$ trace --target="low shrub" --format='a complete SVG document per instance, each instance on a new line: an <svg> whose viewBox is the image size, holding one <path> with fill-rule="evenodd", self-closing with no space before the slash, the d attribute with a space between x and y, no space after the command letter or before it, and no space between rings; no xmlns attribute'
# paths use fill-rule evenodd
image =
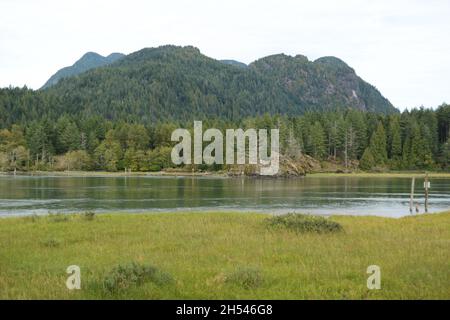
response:
<svg viewBox="0 0 450 320"><path fill-rule="evenodd" d="M83 216L84 219L90 221L94 220L95 216L95 212L91 211L88 211L84 212L82 216Z"/></svg>
<svg viewBox="0 0 450 320"><path fill-rule="evenodd" d="M274 216L268 219L269 226L274 227L279 227L284 228L300 233L310 232L317 233L328 233L339 232L343 231L342 226L338 223L329 219L320 216L316 216L300 214L289 213L284 215Z"/></svg>
<svg viewBox="0 0 450 320"><path fill-rule="evenodd" d="M225 276L225 283L236 285L241 287L245 289L254 289L258 287L262 284L263 280L262 274L260 270L252 268L244 267L246 268L238 268L233 272Z"/></svg>
<svg viewBox="0 0 450 320"><path fill-rule="evenodd" d="M119 265L113 268L105 278L103 282L103 286L105 290L111 293L126 289L132 286L141 285L146 282L152 282L159 286L169 284L174 280L171 275L158 269L159 268L149 265L144 265L133 262L125 265Z"/></svg>
<svg viewBox="0 0 450 320"><path fill-rule="evenodd" d="M148 171L154 172L158 172L161 171L162 167L160 165L152 164L154 165L150 165Z"/></svg>
<svg viewBox="0 0 450 320"><path fill-rule="evenodd" d="M70 216L66 214L60 213L50 213L49 216L49 220L52 222L66 222L70 220Z"/></svg>

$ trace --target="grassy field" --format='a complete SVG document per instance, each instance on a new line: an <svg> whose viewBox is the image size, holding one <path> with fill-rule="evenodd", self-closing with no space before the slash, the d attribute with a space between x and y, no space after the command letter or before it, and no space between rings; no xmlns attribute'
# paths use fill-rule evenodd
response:
<svg viewBox="0 0 450 320"><path fill-rule="evenodd" d="M297 233L285 228L271 228L267 222L268 216L263 214L223 213L119 214L98 215L91 219L82 215L15 218L0 219L0 299L137 299L269 299L410 299L435 298L450 299L450 212L440 214L413 216L399 219L372 217L336 216L329 218L343 226L343 231L335 233ZM114 266L126 265L132 262L153 266L159 273L149 280L123 287L116 291L106 291L105 283L115 275ZM81 267L81 290L69 291L66 287L66 267L74 264ZM381 267L381 290L367 290L367 266L376 264Z"/></svg>

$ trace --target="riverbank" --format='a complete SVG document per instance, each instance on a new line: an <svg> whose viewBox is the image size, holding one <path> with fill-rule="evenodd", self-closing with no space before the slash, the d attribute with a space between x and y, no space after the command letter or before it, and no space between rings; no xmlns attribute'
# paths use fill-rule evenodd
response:
<svg viewBox="0 0 450 320"><path fill-rule="evenodd" d="M401 178L424 177L426 172L412 171L403 172L399 172L390 172L376 173L366 172L344 173L320 173L322 172L308 174L308 176L321 177L359 177L363 178L365 177L370 178L374 178L378 177L383 178ZM428 172L429 178L450 178L450 172Z"/></svg>
<svg viewBox="0 0 450 320"><path fill-rule="evenodd" d="M153 176L157 177L166 176L172 177L181 176L189 176L187 177L196 176L227 177L228 175L222 172L202 172L180 171L170 171L148 172L129 172L119 171L115 172L103 171L30 171L28 172L17 172L16 175L19 176L48 176L91 177L131 177L135 176L139 177L144 176ZM14 175L14 172L0 172L0 176L9 176Z"/></svg>
<svg viewBox="0 0 450 320"><path fill-rule="evenodd" d="M133 299L137 298L154 299L380 299L416 299L433 298L450 299L450 249L450 212L401 218L335 216L328 218L340 224L344 231L335 233L298 233L282 228L275 229L268 227L267 220L269 216L264 214L212 213L131 214L118 214L55 216L0 219L0 299L97 299L108 298ZM116 292L105 291L104 280L115 276L114 265L128 265L132 262L153 266L163 274L152 281L130 286ZM81 290L69 291L66 287L66 267L76 264L81 268ZM369 265L378 265L381 269L381 290L368 290L366 286L367 277L366 270Z"/></svg>
<svg viewBox="0 0 450 320"><path fill-rule="evenodd" d="M176 177L237 177L228 175L226 172L201 172L179 171L142 172L121 172L93 171L31 171L29 172L17 172L17 175L22 176L51 176L96 177L107 177L150 176L159 177L163 176ZM320 177L365 177L372 178L376 177L387 178L400 178L423 177L426 172L412 171L408 171L400 172L385 172L381 173L361 172L344 173L326 172L318 172L308 173L307 176ZM429 178L450 178L450 172L428 172ZM10 176L14 174L11 172L0 172L0 176ZM275 177L279 179L284 177ZM303 176L299 176L299 178L303 178ZM296 177L288 177L292 179Z"/></svg>

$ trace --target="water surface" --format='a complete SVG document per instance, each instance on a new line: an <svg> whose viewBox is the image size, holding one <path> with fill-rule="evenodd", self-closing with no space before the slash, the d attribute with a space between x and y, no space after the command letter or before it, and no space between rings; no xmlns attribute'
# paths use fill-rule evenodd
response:
<svg viewBox="0 0 450 320"><path fill-rule="evenodd" d="M0 176L0 216L42 214L53 212L76 212L90 210L101 212L187 211L191 210L228 211L255 211L279 213L292 212L300 212L322 214L339 214L374 215L396 217L409 215L409 194L411 179L407 178L363 177L317 177L311 176L304 178L288 179L221 178L213 177L84 177L49 176ZM450 209L450 178L432 178L431 182L429 212L436 212ZM423 180L416 179L416 199L422 213L424 200Z"/></svg>

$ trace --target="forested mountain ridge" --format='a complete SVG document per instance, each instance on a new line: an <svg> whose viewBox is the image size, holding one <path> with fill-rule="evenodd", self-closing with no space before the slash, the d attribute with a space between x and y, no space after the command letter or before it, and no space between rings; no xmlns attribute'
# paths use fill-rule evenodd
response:
<svg viewBox="0 0 450 320"><path fill-rule="evenodd" d="M41 89L44 89L54 85L64 78L68 78L82 73L91 69L107 65L112 63L116 61L125 55L121 53L112 53L105 57L98 54L94 52L87 52L77 61L71 66L63 68L59 70L53 75L47 81L42 87Z"/></svg>
<svg viewBox="0 0 450 320"><path fill-rule="evenodd" d="M170 160L173 143L170 139L173 130L180 127L191 128L194 120L204 120L203 129L215 127L222 131L228 128L280 128L280 153L293 164L307 156L314 158L322 170L331 170L329 165L345 170L436 169L448 170L450 166L450 105L444 104L436 110L421 108L399 113L375 88L358 77L350 67L338 58L324 57L311 62L304 56L274 55L257 60L246 67L209 58L193 47L166 46L141 50L124 57L111 64L89 70L75 76L63 79L50 88L36 91L25 88L0 88L0 171L19 170L116 170L151 171L178 169ZM186 170L235 170L226 165L200 166Z"/></svg>
<svg viewBox="0 0 450 320"><path fill-rule="evenodd" d="M44 107L43 113L53 113L56 107L59 113L99 115L108 119L144 122L153 121L219 118L231 120L235 120L267 113L274 114L298 115L308 111L326 111L340 109L355 109L389 114L397 111L388 100L381 95L378 90L358 77L353 70L337 58L328 57L319 59L313 62L302 56L293 57L281 54L262 58L244 67L206 57L195 47L162 46L157 48L146 48L128 55L112 64L86 71L74 77L65 78L44 91L47 100L57 100L57 105Z"/></svg>

